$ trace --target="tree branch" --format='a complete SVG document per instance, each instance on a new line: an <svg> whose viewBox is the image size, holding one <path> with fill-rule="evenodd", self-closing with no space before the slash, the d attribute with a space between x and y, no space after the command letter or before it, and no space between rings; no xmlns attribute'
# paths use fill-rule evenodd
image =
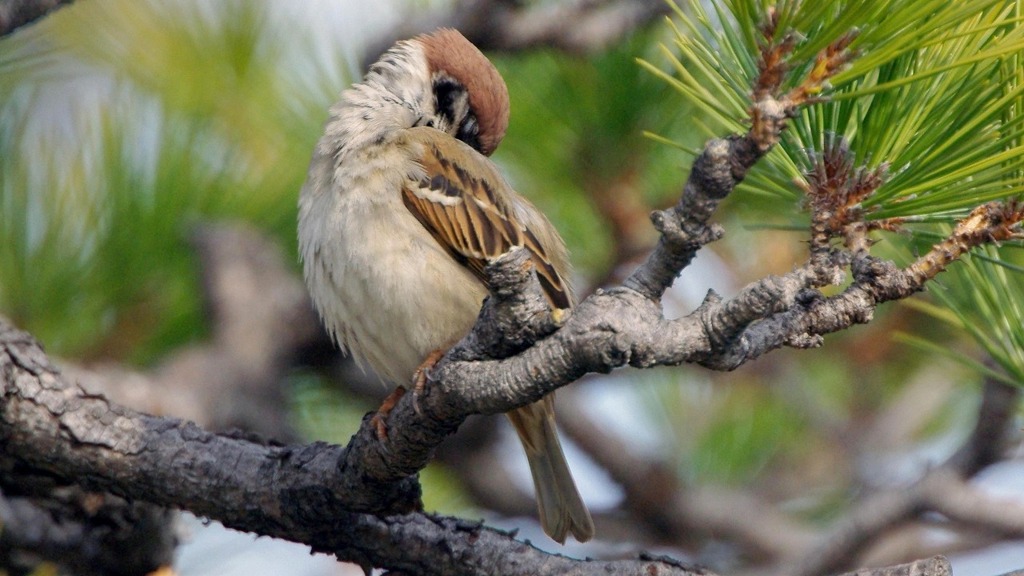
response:
<svg viewBox="0 0 1024 576"><path fill-rule="evenodd" d="M214 429L240 428L280 439L290 438L283 391L286 373L292 369L297 352L311 343L319 328L303 285L286 265L279 248L247 226L221 224L196 227L191 239L199 255L206 305L212 314L211 340L179 350L150 372L139 372L108 364L87 367L61 362L68 381L78 381L89 395L102 393L148 412L181 415ZM0 568L32 568L45 559L57 560L63 568L79 574L147 574L169 563L177 540L173 512L141 501L128 501L104 492L92 492L7 460L0 467Z"/></svg>
<svg viewBox="0 0 1024 576"><path fill-rule="evenodd" d="M82 576L131 576L153 572L162 566L170 565L176 544L171 512L145 502L129 502L112 495L88 492L75 485L57 486L49 479L34 475L24 476L10 470L0 473L0 481L6 488L0 495L0 570L31 571L44 561L58 559L63 568ZM14 490L20 487L31 494L15 495Z"/></svg>
<svg viewBox="0 0 1024 576"><path fill-rule="evenodd" d="M343 448L317 443L305 446L271 446L225 434L214 434L179 420L144 415L105 401L66 381L31 338L0 319L0 451L4 463L14 462L53 476L76 481L86 487L107 490L130 499L183 508L220 521L232 528L304 542L317 551L333 553L341 560L422 574L636 574L653 570L661 574L695 575L706 572L661 560L584 561L549 555L504 533L472 522L417 513L380 517L351 511L366 505L359 488L353 490L344 479L360 476L358 471L338 469ZM413 479L378 487L391 493L419 489ZM417 499L404 494L391 500L405 502Z"/></svg>

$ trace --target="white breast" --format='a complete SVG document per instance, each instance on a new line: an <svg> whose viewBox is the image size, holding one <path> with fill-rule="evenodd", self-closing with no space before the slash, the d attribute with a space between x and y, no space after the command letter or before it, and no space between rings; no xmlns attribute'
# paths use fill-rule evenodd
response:
<svg viewBox="0 0 1024 576"><path fill-rule="evenodd" d="M467 269L455 262L406 208L401 199L401 187L416 166L393 140L347 152L335 168L336 161L332 154L315 155L300 201L299 237L306 281L314 302L325 323L340 345L388 380L397 384L408 384L416 368L431 351L448 348L470 330L486 294L485 288Z"/></svg>

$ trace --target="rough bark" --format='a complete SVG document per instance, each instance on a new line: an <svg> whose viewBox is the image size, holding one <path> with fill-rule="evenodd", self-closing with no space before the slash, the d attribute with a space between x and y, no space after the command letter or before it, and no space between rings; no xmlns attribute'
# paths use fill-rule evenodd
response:
<svg viewBox="0 0 1024 576"><path fill-rule="evenodd" d="M88 489L101 489L124 497L192 511L238 529L303 542L316 551L333 553L341 560L421 574L699 574L703 571L662 560L588 561L549 555L505 533L471 522L419 513L372 515L353 511L384 500L401 503L418 501L416 478L385 484L363 479L360 469L343 469L345 448L318 443L302 446L275 446L234 436L208 432L191 423L137 413L86 392L64 378L31 337L0 320L0 462L2 469L29 468L38 476L74 482Z"/></svg>

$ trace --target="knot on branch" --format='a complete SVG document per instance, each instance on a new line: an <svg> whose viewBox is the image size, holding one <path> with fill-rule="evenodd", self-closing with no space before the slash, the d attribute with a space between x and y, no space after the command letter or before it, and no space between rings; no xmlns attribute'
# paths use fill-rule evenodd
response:
<svg viewBox="0 0 1024 576"><path fill-rule="evenodd" d="M825 341L822 334L803 330L787 332L782 339L783 344L790 347L800 349L809 349L821 347ZM806 312L811 310L815 307L824 304L826 299L822 293L816 289L809 287L799 291L795 296L794 301L794 309Z"/></svg>
<svg viewBox="0 0 1024 576"><path fill-rule="evenodd" d="M672 209L653 211L650 216L651 222L667 244L679 250L690 250L695 251L705 245L718 240L725 234L720 225L714 224L694 226L687 226L688 221L683 219L678 208Z"/></svg>
<svg viewBox="0 0 1024 576"><path fill-rule="evenodd" d="M741 168L741 175L737 178L733 172L733 167L745 164L752 165L754 160L745 155L734 157L743 150L737 149L736 142L740 140L737 136L725 139L717 138L709 141L701 154L694 162L689 180L684 191L683 201L695 206L699 201L720 200L726 197L735 187L745 173L746 167ZM691 206L681 206L686 209Z"/></svg>
<svg viewBox="0 0 1024 576"><path fill-rule="evenodd" d="M713 290L709 290L701 304L695 312L698 316L708 343L707 348L710 353L705 358L697 359L698 363L707 367L730 370L742 364L746 354L735 344L740 341L743 330L739 326L747 326L738 318L745 311L735 309L735 300L723 303L722 297Z"/></svg>
<svg viewBox="0 0 1024 576"><path fill-rule="evenodd" d="M790 336L785 340L785 344L790 347L800 349L807 349L818 348L823 345L824 339L822 335L805 333Z"/></svg>
<svg viewBox="0 0 1024 576"><path fill-rule="evenodd" d="M852 260L850 269L857 284L875 287L887 287L902 280L903 273L893 262L866 254L858 254Z"/></svg>
<svg viewBox="0 0 1024 576"><path fill-rule="evenodd" d="M786 104L770 96L765 96L754 103L749 111L752 125L748 136L753 144L758 157L762 156L777 144L788 119L794 110Z"/></svg>
<svg viewBox="0 0 1024 576"><path fill-rule="evenodd" d="M812 250L808 265L813 275L813 280L808 287L819 288L825 286L837 286L843 283L846 277L845 268L850 265L852 258L849 252L836 250L818 251Z"/></svg>
<svg viewBox="0 0 1024 576"><path fill-rule="evenodd" d="M797 306L803 305L810 299L814 299L819 293L812 289L818 285L822 272L811 266L803 266L783 276L768 276L743 288L738 295L725 303L711 306L710 295L701 306L701 317L712 349L732 348L755 323L786 312Z"/></svg>
<svg viewBox="0 0 1024 576"><path fill-rule="evenodd" d="M490 293L472 330L447 354L451 359L463 361L507 358L527 348L537 341L552 333L567 320L569 310L553 310L539 282L529 250L522 247L515 247L495 260L484 269Z"/></svg>

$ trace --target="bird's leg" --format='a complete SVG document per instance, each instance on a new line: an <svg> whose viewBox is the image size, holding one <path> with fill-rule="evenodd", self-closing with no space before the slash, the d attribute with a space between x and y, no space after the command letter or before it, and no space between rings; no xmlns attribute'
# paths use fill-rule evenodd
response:
<svg viewBox="0 0 1024 576"><path fill-rule="evenodd" d="M433 367L444 355L446 351L441 349L437 349L429 353L414 373L413 382L413 406L416 413L420 414L418 399L421 394L425 391L428 378L429 372Z"/></svg>
<svg viewBox="0 0 1024 576"><path fill-rule="evenodd" d="M371 424L375 425L377 437L379 441L384 442L387 438L387 432L386 419L391 410L396 406L399 400L403 397L407 389L403 386L398 386L393 392L386 397L377 411L371 419Z"/></svg>

